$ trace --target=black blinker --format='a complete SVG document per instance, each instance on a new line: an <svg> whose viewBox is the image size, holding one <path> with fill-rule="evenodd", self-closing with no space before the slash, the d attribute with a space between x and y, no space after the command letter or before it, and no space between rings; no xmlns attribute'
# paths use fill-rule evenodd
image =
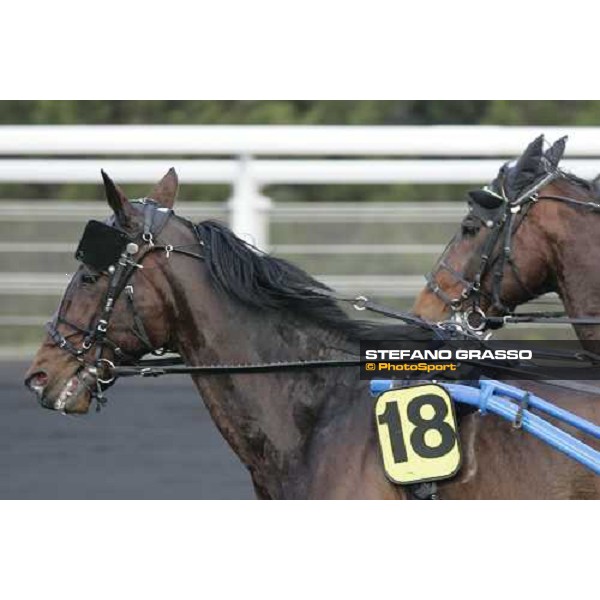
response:
<svg viewBox="0 0 600 600"><path fill-rule="evenodd" d="M124 251L127 244L131 239L126 233L99 221L91 220L87 224L75 254L76 259L94 270L102 272L108 269L108 267L118 262L119 258Z"/></svg>
<svg viewBox="0 0 600 600"><path fill-rule="evenodd" d="M481 189L468 192L472 202L483 208L487 210L494 210L500 207L503 202L502 198L485 190Z"/></svg>

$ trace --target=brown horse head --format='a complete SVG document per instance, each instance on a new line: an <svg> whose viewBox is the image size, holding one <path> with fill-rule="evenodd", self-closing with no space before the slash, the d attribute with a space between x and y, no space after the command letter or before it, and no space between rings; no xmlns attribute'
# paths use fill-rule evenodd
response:
<svg viewBox="0 0 600 600"><path fill-rule="evenodd" d="M106 173L102 172L107 201L114 215L102 223L90 221L76 255L82 263L72 277L49 328L48 333L26 375L26 384L37 396L41 406L70 413L85 413L97 392L111 382L104 379L103 366L135 360L152 350L170 346L170 334L163 314L167 309L163 293L165 276L164 253L153 250L161 248L159 236L170 234L169 243L175 243L187 234L171 215L177 189L177 176L172 168L152 191L149 197L139 201L130 201ZM194 243L193 238L186 241Z"/></svg>
<svg viewBox="0 0 600 600"><path fill-rule="evenodd" d="M412 309L417 315L432 321L442 321L454 315L467 316L476 328L483 312L487 315L507 314L519 305L549 291L557 291L567 304L563 267L573 260L573 242L591 227L588 212L568 202L561 202L560 197L587 203L595 199L593 187L587 182L557 169L564 147L564 139L560 140L544 153L541 136L533 142L515 164L506 163L491 186L470 193L469 212L462 222L461 227L438 260L428 278L428 284L419 294ZM587 244L580 238L578 245Z"/></svg>

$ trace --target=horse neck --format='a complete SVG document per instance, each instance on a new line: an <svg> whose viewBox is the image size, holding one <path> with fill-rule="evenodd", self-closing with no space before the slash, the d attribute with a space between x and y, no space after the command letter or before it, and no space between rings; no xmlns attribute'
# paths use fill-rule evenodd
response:
<svg viewBox="0 0 600 600"><path fill-rule="evenodd" d="M596 242L600 223L600 216L559 202L550 201L545 218L552 246L553 262L553 270L556 282L556 289L563 302L567 316L573 318L588 316L600 316L600 243ZM581 341L600 340L600 326L578 326L574 328ZM584 201L590 201L589 192L585 193L572 185L564 185L558 190L559 194Z"/></svg>
<svg viewBox="0 0 600 600"><path fill-rule="evenodd" d="M318 421L335 400L335 388L349 376L348 369L317 369L302 371L273 373L208 376L193 376L194 381L215 423L234 451L250 471L256 489L264 497L282 497L287 474L302 461L304 447ZM187 364L257 364L290 360L326 358L341 354L335 350L351 351L348 341L317 326L296 321L290 315L267 310L261 311L249 309L213 291L210 282L197 277L188 277L185 287L178 290L175 308L179 325L176 335L180 352Z"/></svg>

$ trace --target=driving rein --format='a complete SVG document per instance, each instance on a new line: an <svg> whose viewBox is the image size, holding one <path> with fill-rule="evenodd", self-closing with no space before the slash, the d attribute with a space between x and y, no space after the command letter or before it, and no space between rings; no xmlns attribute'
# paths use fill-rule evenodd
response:
<svg viewBox="0 0 600 600"><path fill-rule="evenodd" d="M467 334L481 336L488 329L495 329L509 323L556 323L578 325L600 325L600 317L567 317L564 312L541 312L516 313L504 304L501 298L501 290L506 266L510 268L517 284L531 297L535 297L524 282L513 257L512 244L514 235L526 217L531 207L540 200L554 200L600 213L600 203L579 200L570 197L550 194L539 195L538 191L562 175L560 171L554 171L546 176L512 202L508 199L501 183L499 194L487 187L472 193L469 202L470 213L466 218L476 220L490 231L481 249L478 267L472 280L467 279L464 273L456 271L445 260L446 255L456 238L452 240L430 273L426 277L426 287L441 300L452 312L450 319L442 324ZM436 277L443 269L464 287L461 294L453 299L437 284ZM481 299L488 299L491 308L499 312L500 316L488 316L481 307ZM487 275L491 275L491 288L490 293L482 289L482 281ZM481 198L487 196L493 203L485 207ZM494 255L494 250L499 246L499 251ZM464 304L471 304L466 309Z"/></svg>

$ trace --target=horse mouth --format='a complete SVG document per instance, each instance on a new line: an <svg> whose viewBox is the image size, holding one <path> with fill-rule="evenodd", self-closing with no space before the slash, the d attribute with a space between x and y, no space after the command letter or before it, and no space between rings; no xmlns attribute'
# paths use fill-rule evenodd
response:
<svg viewBox="0 0 600 600"><path fill-rule="evenodd" d="M88 412L91 401L91 395L88 387L78 372L69 378L60 391L57 397L51 398L41 390L34 389L38 402L43 408L68 414L84 414Z"/></svg>

